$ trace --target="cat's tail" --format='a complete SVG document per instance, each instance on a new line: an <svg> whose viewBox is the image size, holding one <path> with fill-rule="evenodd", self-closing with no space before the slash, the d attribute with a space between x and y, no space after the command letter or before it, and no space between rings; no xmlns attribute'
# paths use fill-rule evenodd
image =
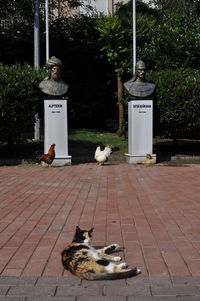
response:
<svg viewBox="0 0 200 301"><path fill-rule="evenodd" d="M125 269L119 272L113 273L108 273L96 274L91 272L87 272L84 276L85 276L84 278L88 280L114 280L119 279L128 278L136 276L141 273L140 269L136 268L132 268L134 269Z"/></svg>

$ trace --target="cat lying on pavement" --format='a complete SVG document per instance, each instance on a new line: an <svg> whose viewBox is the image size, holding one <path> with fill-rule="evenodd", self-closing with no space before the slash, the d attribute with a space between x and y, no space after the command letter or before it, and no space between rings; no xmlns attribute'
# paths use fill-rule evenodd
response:
<svg viewBox="0 0 200 301"><path fill-rule="evenodd" d="M120 246L117 244L112 244L106 247L100 249L96 249L89 245L94 227L89 230L81 230L77 225L75 234L72 243L67 246L61 253L61 260L64 268L72 273L82 279L93 280L107 280L127 278L140 274L140 270L138 268L128 269L126 263L120 263L116 264L115 262L118 262L122 259L118 256L114 256L109 254L110 253L117 250Z"/></svg>

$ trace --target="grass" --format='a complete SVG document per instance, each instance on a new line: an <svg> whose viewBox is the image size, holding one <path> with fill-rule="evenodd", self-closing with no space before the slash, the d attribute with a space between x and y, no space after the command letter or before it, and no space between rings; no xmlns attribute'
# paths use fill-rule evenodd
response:
<svg viewBox="0 0 200 301"><path fill-rule="evenodd" d="M112 156L122 157L128 150L128 141L120 138L116 133L106 132L96 130L82 129L78 129L76 130L69 130L69 137L68 141L69 145L69 153L74 159L79 158L84 158L93 157L97 146L106 147L104 146L109 145L112 149ZM178 140L178 143L175 145L171 139L167 139L156 138L154 141L154 152L160 158L164 157L169 159L173 156L178 154L192 156L200 156L200 140L182 139ZM36 158L35 151L43 152L43 141L38 142L28 139L28 140L15 144L13 148L13 154L8 154L5 144L0 143L0 159L32 159Z"/></svg>
<svg viewBox="0 0 200 301"><path fill-rule="evenodd" d="M115 156L122 156L127 152L128 146L128 142L127 140L123 140L115 133L97 131L84 129L80 129L76 130L71 130L69 133L69 154L73 156L80 157L87 156L85 157L94 156L95 151L97 146L105 147L105 146L109 145L112 149L112 155Z"/></svg>
<svg viewBox="0 0 200 301"><path fill-rule="evenodd" d="M108 132L104 132L95 130L81 129L75 130L70 130L68 140L69 155L75 158L88 157L93 157L97 146L106 147L104 146L109 145L112 149L112 156L123 156L127 152L128 144L128 140L122 140L117 134ZM30 139L26 139L28 140L20 141L14 145L12 154L8 152L6 148L6 144L0 143L0 158L5 159L14 159L31 158L35 158L36 156L35 152L37 151L41 153L43 152L44 145L43 141L37 142Z"/></svg>

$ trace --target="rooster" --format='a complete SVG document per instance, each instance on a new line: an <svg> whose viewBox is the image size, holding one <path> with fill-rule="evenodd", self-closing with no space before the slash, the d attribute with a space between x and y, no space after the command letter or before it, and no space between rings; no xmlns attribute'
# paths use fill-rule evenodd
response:
<svg viewBox="0 0 200 301"><path fill-rule="evenodd" d="M110 147L108 146L106 146L104 150L101 151L101 150L100 146L98 146L95 152L95 156L94 157L96 161L97 161L99 165L103 165L105 161L106 162L107 161L109 156L110 156L111 152L112 152Z"/></svg>
<svg viewBox="0 0 200 301"><path fill-rule="evenodd" d="M49 149L47 154L43 154L39 156L38 157L39 161L41 162L41 161L45 162L49 166L51 165L55 157L55 144L52 144Z"/></svg>

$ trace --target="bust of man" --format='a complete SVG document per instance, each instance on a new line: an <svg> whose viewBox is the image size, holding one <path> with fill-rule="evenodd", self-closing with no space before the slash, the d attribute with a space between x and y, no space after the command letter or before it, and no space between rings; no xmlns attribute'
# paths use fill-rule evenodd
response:
<svg viewBox="0 0 200 301"><path fill-rule="evenodd" d="M130 80L125 83L124 86L131 96L133 96L133 98L138 99L146 98L150 96L154 93L155 89L155 85L145 80L146 72L146 67L144 62L142 61L138 61L136 65L136 72L134 77Z"/></svg>
<svg viewBox="0 0 200 301"><path fill-rule="evenodd" d="M68 85L61 79L61 71L63 67L62 61L54 56L52 56L47 62L45 66L48 72L47 75L41 83L40 81L39 87L43 93L53 96L64 96L66 93L68 89Z"/></svg>

